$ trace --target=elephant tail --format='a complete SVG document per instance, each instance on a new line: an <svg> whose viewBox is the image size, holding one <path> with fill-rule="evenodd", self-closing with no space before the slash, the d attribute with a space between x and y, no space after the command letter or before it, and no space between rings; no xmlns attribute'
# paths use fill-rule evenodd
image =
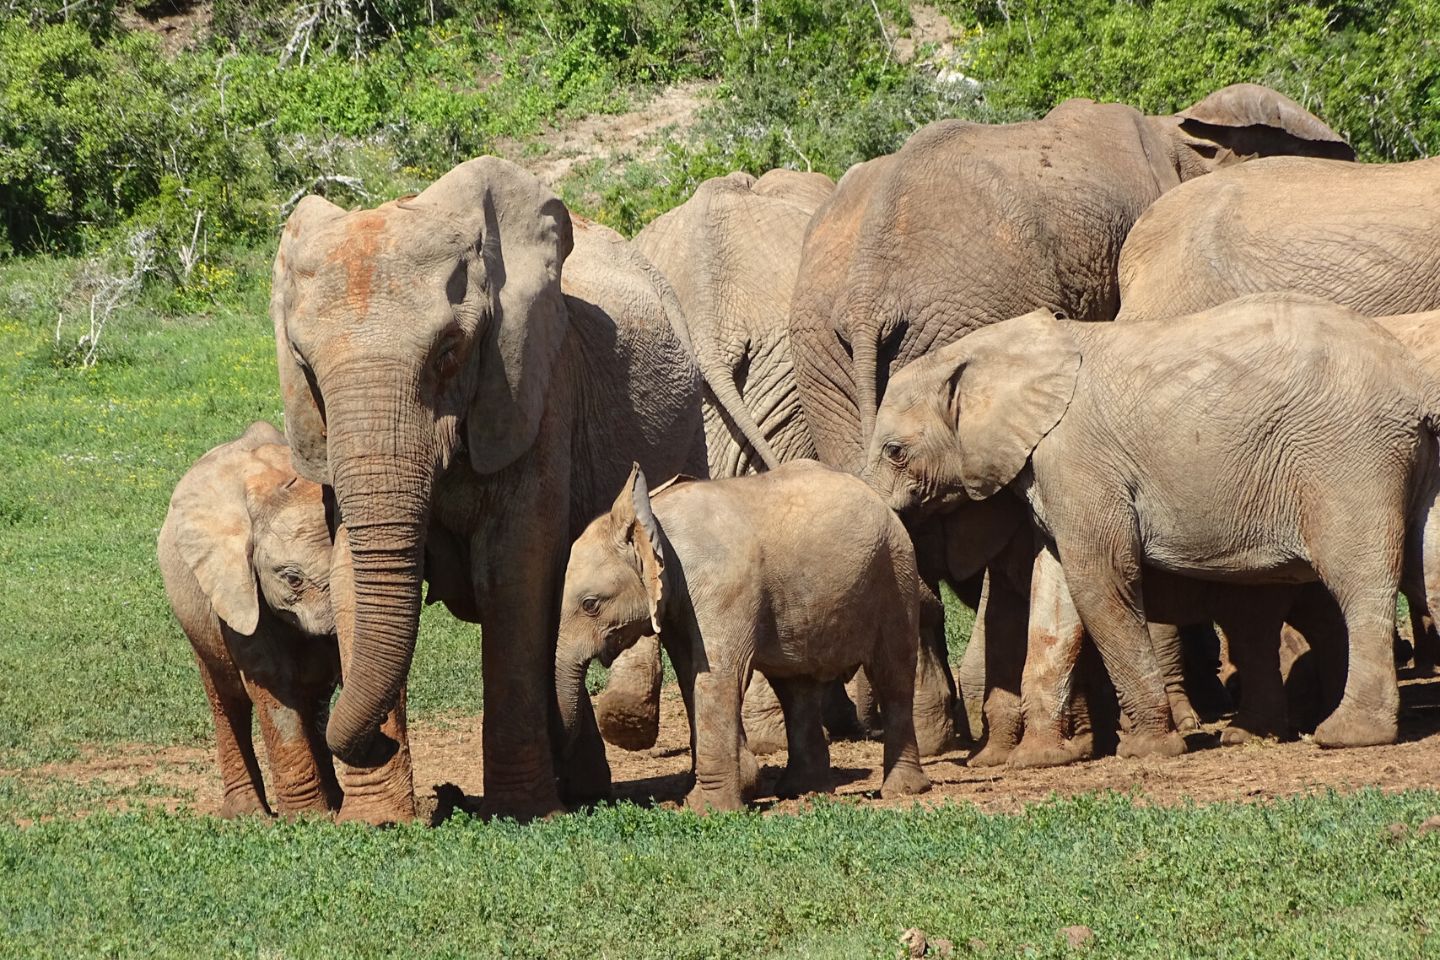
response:
<svg viewBox="0 0 1440 960"><path fill-rule="evenodd" d="M738 431L748 445L752 448L767 470L776 468L780 462L779 458L750 409L744 402L731 371L728 366L713 358L702 358L699 365L706 383L717 405L734 432Z"/></svg>

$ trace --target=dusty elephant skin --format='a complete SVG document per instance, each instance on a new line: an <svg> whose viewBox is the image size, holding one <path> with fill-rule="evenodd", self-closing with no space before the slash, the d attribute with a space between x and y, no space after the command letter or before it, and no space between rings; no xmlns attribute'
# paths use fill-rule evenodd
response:
<svg viewBox="0 0 1440 960"><path fill-rule="evenodd" d="M1146 116L1127 106L1069 99L1040 120L1002 126L940 120L916 132L899 152L852 167L814 218L807 236L790 318L797 387L819 460L847 469L861 468L878 406L890 379L909 363L984 326L1042 306L1082 320L1113 320L1120 305L1116 264L1127 233L1146 208L1174 186L1230 164L1276 153L1353 159L1353 152L1334 132L1291 100L1262 86L1242 84L1221 89L1174 116ZM944 658L943 635L931 629L922 644L921 661L928 664L921 699L938 705L954 701L954 685ZM920 548L921 575L935 588L940 579L960 580L956 572L931 562L946 550ZM922 740L941 748L956 734L916 717ZM1016 615L1003 601L990 614L995 621ZM944 533L913 530L918 539Z"/></svg>
<svg viewBox="0 0 1440 960"><path fill-rule="evenodd" d="M282 435L269 423L255 423L238 439L207 452L178 483L158 539L158 559L170 605L194 651L215 724L218 762L223 783L222 815L333 810L340 806L340 788L320 730L340 673L329 586L332 546L321 486L296 476ZM257 711L274 782L267 797L252 739L252 714Z"/></svg>
<svg viewBox="0 0 1440 960"><path fill-rule="evenodd" d="M742 171L704 181L684 204L654 219L633 241L671 282L681 307L686 338L707 385L703 405L709 478L732 477L815 455L800 409L787 330L788 314L806 228L815 209L833 192L834 182L820 174L775 169L758 178ZM659 642L647 637L619 656L594 708L606 741L630 750L650 748L658 737L660 656ZM784 748L785 736L780 704L762 675L749 686L745 709L747 734L755 751L766 754ZM837 684L826 696L834 704L826 725L836 731L847 725L835 715L847 705Z"/></svg>
<svg viewBox="0 0 1440 960"><path fill-rule="evenodd" d="M602 796L609 787L603 748L586 700L581 747L557 784L550 729L555 611L568 543L607 502L634 460L664 478L702 456L698 374L675 332L683 323L670 288L658 271L614 232L573 218L548 188L510 163L486 156L460 165L416 196L350 214L316 196L303 200L286 225L275 264L271 307L289 439L296 468L311 479L333 485L344 525L353 587L353 639L344 662L345 684L326 729L328 746L345 764L408 783L402 701L418 624L423 575L457 613L480 620L487 718L483 734L486 807L521 817L559 810L561 789L578 796Z"/></svg>
<svg viewBox="0 0 1440 960"><path fill-rule="evenodd" d="M882 405L865 475L896 510L914 511L1017 493L1027 502L1042 539L1034 567L1026 672L1048 672L1023 686L1024 739L1010 762L1021 766L1067 760L1063 718L1070 672L1084 631L1094 637L1131 728L1122 752L1132 755L1182 753L1185 743L1174 730L1161 670L1145 629L1148 571L1244 585L1323 583L1341 608L1349 635L1349 670L1341 704L1316 730L1315 741L1324 746L1360 746L1394 741L1398 695L1391 646L1395 596L1405 565L1425 562L1421 547L1435 493L1439 387L1392 336L1349 309L1311 298L1271 294L1245 298L1162 325L1071 324L1040 310L973 334L896 377Z"/></svg>
<svg viewBox="0 0 1440 960"><path fill-rule="evenodd" d="M1440 250L1433 240L1440 231L1440 158L1397 164L1360 164L1310 158L1271 158L1185 184L1159 200L1141 216L1123 245L1119 265L1122 322L1164 319L1200 311L1242 294L1289 290L1326 298L1371 316L1440 309Z"/></svg>
<svg viewBox="0 0 1440 960"><path fill-rule="evenodd" d="M810 461L795 461L763 474L714 481L677 481L651 497L638 465L608 513L594 521L574 545L566 572L555 673L557 698L567 735L579 729L586 668L596 657L607 663L643 636L657 634L676 667L691 723L695 784L688 801L697 808L740 809L756 772L741 729L741 701L752 669L768 676L784 709L790 759L778 790L784 796L831 787L829 748L821 723L824 685L866 665L885 716L884 796L920 793L930 786L920 764L911 715L915 678L918 601L913 546L899 521L860 480Z"/></svg>

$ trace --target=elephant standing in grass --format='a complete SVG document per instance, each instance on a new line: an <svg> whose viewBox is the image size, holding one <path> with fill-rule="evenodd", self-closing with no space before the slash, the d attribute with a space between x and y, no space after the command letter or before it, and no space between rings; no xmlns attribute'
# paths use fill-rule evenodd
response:
<svg viewBox="0 0 1440 960"><path fill-rule="evenodd" d="M1166 191L1229 164L1268 154L1295 154L1350 159L1354 153L1327 125L1279 92L1244 83L1222 89L1173 116L1146 116L1127 106L1069 99L1037 121L1000 126L945 120L921 128L897 153L852 167L811 223L792 306L791 333L801 405L821 461L852 470L862 467L878 407L890 379L911 362L990 324L1041 307L1081 320L1111 320L1120 306L1117 258L1135 220ZM920 741L943 742L953 691L941 631L930 629L920 655L931 667L916 699ZM945 537L944 531L914 529L923 577L932 585L953 574L926 559L945 555L946 545L925 546L924 539ZM991 610L989 620L1024 616L1022 610Z"/></svg>
<svg viewBox="0 0 1440 960"><path fill-rule="evenodd" d="M752 669L768 676L785 710L789 762L777 790L784 797L830 787L829 749L821 722L823 687L865 665L875 686L885 719L884 796L922 793L930 784L920 765L911 714L916 662L918 600L913 546L900 521L859 479L811 461L795 461L759 475L700 482L678 481L650 496L638 465L608 514L596 519L573 546L566 574L555 668L557 697L567 733L578 730L587 667L595 657L607 663L643 636L658 636L674 663L690 717L696 782L689 800L694 807L739 810L756 771L741 729L741 700Z"/></svg>
<svg viewBox="0 0 1440 960"><path fill-rule="evenodd" d="M413 816L401 699L416 641L423 578L447 582L455 603L481 621L484 664L484 790L488 809L518 816L558 811L561 791L572 797L602 797L610 786L604 751L586 701L579 747L558 785L553 753L553 654L559 592L570 541L605 507L635 460L661 478L704 463L698 374L676 332L683 322L669 285L647 261L610 230L575 219L549 188L507 161L486 157L462 163L417 196L350 213L316 196L304 199L287 222L275 263L271 307L292 458L301 475L333 486L344 527L354 609L346 615L354 636L344 660L344 686L327 726L327 742L337 757L394 786L389 810L371 810L370 820Z"/></svg>
<svg viewBox="0 0 1440 960"><path fill-rule="evenodd" d="M201 457L176 486L158 541L158 560L170 605L194 651L215 724L218 762L223 783L222 816L278 812L328 811L340 807L340 789L321 729L340 674L330 591L332 543L321 486L296 476L283 436L269 423L255 423L237 440L218 446ZM252 713L256 707L273 780L270 798L263 783L252 739Z"/></svg>
<svg viewBox="0 0 1440 960"><path fill-rule="evenodd" d="M865 475L896 510L914 511L1000 496L1020 496L1043 537L1034 567L1022 705L1026 730L1011 762L1043 766L1076 758L1063 724L1076 661L1087 631L1098 648L1131 727L1123 753L1174 755L1186 748L1174 726L1161 670L1144 626L1153 587L1175 576L1240 585L1282 586L1320 581L1338 602L1349 634L1348 672L1341 704L1316 728L1315 742L1333 748L1394 742L1399 699L1391 647L1396 595L1405 565L1425 563L1426 520L1440 486L1436 432L1440 427L1440 388L1392 336L1349 309L1309 297L1269 294L1240 299L1164 325L1077 325L1040 310L973 334L896 376L881 407ZM1278 649L1278 621L1272 635L1257 641Z"/></svg>
<svg viewBox="0 0 1440 960"><path fill-rule="evenodd" d="M815 456L800 408L787 329L789 308L806 228L813 213L835 188L828 176L781 169L757 178L741 171L705 181L687 202L653 220L633 241L670 281L682 308L686 335L706 385L703 407L709 477L720 478L771 468L784 461ZM608 741L632 750L652 747L658 735L659 643L646 636L620 660L594 704L602 732ZM763 676L757 676L747 698L746 732L755 751L765 754L784 747L785 732L779 703Z"/></svg>

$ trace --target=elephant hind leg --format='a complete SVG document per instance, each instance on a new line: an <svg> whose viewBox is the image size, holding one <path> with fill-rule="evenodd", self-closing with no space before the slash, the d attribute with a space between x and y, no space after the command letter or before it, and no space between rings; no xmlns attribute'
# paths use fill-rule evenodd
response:
<svg viewBox="0 0 1440 960"><path fill-rule="evenodd" d="M271 815L252 738L252 704L238 670L228 659L211 659L197 654L196 658L215 725L217 754L223 785L223 796L220 816L229 818L247 814Z"/></svg>
<svg viewBox="0 0 1440 960"><path fill-rule="evenodd" d="M833 788L828 744L822 723L823 687L819 682L806 678L785 678L770 681L784 713L788 755L786 768L776 786L777 797L788 798L815 792L826 792Z"/></svg>
<svg viewBox="0 0 1440 960"><path fill-rule="evenodd" d="M889 798L926 792L932 786L922 767L912 711L915 673L910 656L909 624L902 622L886 626L869 667L879 701L884 723L884 739L882 797Z"/></svg>

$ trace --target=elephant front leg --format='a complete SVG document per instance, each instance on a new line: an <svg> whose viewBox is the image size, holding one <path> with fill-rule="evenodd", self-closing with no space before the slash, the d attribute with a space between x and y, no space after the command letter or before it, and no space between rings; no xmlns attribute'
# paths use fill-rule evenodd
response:
<svg viewBox="0 0 1440 960"><path fill-rule="evenodd" d="M1184 654L1181 633L1177 625L1152 622L1147 625L1152 647L1163 674L1167 697L1175 727L1182 732L1199 730L1200 720L1185 691Z"/></svg>
<svg viewBox="0 0 1440 960"><path fill-rule="evenodd" d="M742 736L740 728L742 671L733 665L721 665L711 662L708 669L695 674L692 693L693 702L692 713L695 774L695 784L685 804L693 809L740 810L743 806L741 760Z"/></svg>
<svg viewBox="0 0 1440 960"><path fill-rule="evenodd" d="M956 685L949 666L948 649L945 634L945 609L939 597L938 583L921 580L920 639L915 682L913 720L921 756L938 756L957 748L962 743L956 728Z"/></svg>
<svg viewBox="0 0 1440 960"><path fill-rule="evenodd" d="M278 813L289 815L304 813L327 813L341 806L341 793L331 756L325 747L318 719L321 695L318 691L287 691L284 697L252 681L248 686L258 711L261 730L265 741Z"/></svg>
<svg viewBox="0 0 1440 960"><path fill-rule="evenodd" d="M211 661L197 652L196 657L215 725L217 757L223 783L220 816L230 818L246 814L271 815L252 739L252 705L238 671L229 660Z"/></svg>
<svg viewBox="0 0 1440 960"><path fill-rule="evenodd" d="M357 821L378 825L409 821L416 817L412 759L409 746L406 710L406 692L402 688L395 707L387 714L379 729L399 746L396 751L384 764L374 767L353 767L336 762L343 796L337 822Z"/></svg>
<svg viewBox="0 0 1440 960"><path fill-rule="evenodd" d="M1002 572L992 569L986 572L971 642L961 666L961 686L977 690L980 696L981 748L966 763L971 766L982 767L1005 764L1020 742L1024 728L1021 694L1026 648L1029 598L1021 593Z"/></svg>
<svg viewBox="0 0 1440 960"><path fill-rule="evenodd" d="M1044 548L1036 557L1033 575L1026 654L1021 683L1021 704L1024 730L1022 739L1008 759L1008 766L1022 768L1062 765L1084 758L1086 744L1073 741L1068 721L1085 631L1073 601L1065 575L1051 547Z"/></svg>

